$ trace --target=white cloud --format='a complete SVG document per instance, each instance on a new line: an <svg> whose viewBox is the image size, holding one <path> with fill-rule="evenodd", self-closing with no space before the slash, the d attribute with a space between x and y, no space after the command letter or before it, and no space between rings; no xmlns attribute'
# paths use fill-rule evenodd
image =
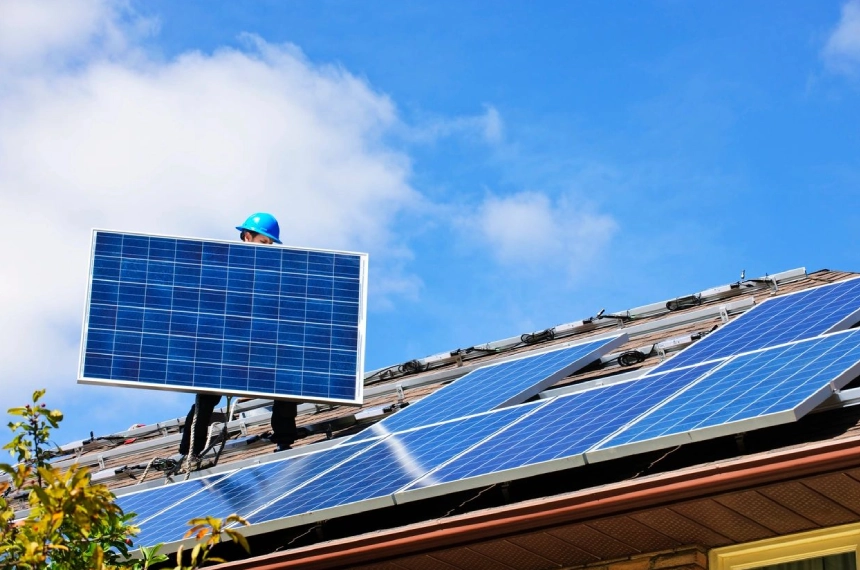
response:
<svg viewBox="0 0 860 570"><path fill-rule="evenodd" d="M270 210L280 219L284 243L371 251L371 271L392 281L379 284L380 291L413 295L421 283L398 268L408 251L394 238L394 217L422 200L407 182L411 170L408 157L383 145L382 136L399 125L393 102L341 68L311 64L296 47L272 45L249 35L247 50L223 49L212 54L186 53L168 62L148 58L133 44L142 22L120 20L116 3L77 0L73 3L43 2L41 12L27 2L4 2L0 27L0 171L0 210L3 214L5 238L0 245L0 311L4 325L0 331L0 383L4 388L3 402L23 402L35 386L50 386L54 394L74 386L91 227L234 239L234 227L253 211ZM70 65L57 65L57 60L68 49L82 55ZM29 61L26 72L17 63Z"/></svg>
<svg viewBox="0 0 860 570"><path fill-rule="evenodd" d="M544 194L536 192L524 192L504 197L488 196L475 215L465 222L473 234L471 239L479 239L484 243L475 250L489 251L503 264L534 268L551 266L575 273L587 262L603 250L617 229L617 223L610 216L592 212L590 208L565 197L554 202Z"/></svg>
<svg viewBox="0 0 860 570"><path fill-rule="evenodd" d="M107 55L121 53L129 47L129 41L153 31L157 24L155 20L135 16L123 24L122 15L133 15L129 5L122 1L102 0L1 0L0 5L0 68L15 69L20 73L36 67L49 66L55 67L94 54Z"/></svg>
<svg viewBox="0 0 860 570"><path fill-rule="evenodd" d="M829 37L823 51L823 56L828 67L834 71L849 74L856 73L860 64L860 0L850 0L842 6L841 17L839 23Z"/></svg>
<svg viewBox="0 0 860 570"><path fill-rule="evenodd" d="M483 134L486 141L492 143L497 143L502 141L503 137L503 122L499 113L493 106L487 106L485 114L480 122L483 128Z"/></svg>
<svg viewBox="0 0 860 570"><path fill-rule="evenodd" d="M457 136L480 140L484 143L494 145L502 142L504 138L504 121L496 108L487 104L483 114L455 117L434 117L414 127L405 127L405 138L422 143L432 142L449 137Z"/></svg>

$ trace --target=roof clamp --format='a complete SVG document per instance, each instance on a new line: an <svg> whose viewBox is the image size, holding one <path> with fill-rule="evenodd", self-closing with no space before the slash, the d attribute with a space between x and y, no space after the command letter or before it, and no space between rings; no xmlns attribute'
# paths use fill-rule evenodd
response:
<svg viewBox="0 0 860 570"><path fill-rule="evenodd" d="M243 416L239 421L239 428L240 432L243 437L248 435L248 429L247 424L244 420Z"/></svg>
<svg viewBox="0 0 860 570"><path fill-rule="evenodd" d="M663 351L663 353L680 350L691 344L696 340L691 333L683 336L673 338L660 342L655 345L658 351Z"/></svg>
<svg viewBox="0 0 860 570"><path fill-rule="evenodd" d="M658 345L656 348L658 357L660 362L662 362L665 358L666 353L665 349L661 346Z"/></svg>
<svg viewBox="0 0 860 570"><path fill-rule="evenodd" d="M721 321L725 324L729 322L729 317L726 305L721 305L719 308Z"/></svg>
<svg viewBox="0 0 860 570"><path fill-rule="evenodd" d="M778 279L778 275L766 275L762 277L749 280L749 283L757 284L760 286L769 286L773 294L779 292Z"/></svg>
<svg viewBox="0 0 860 570"><path fill-rule="evenodd" d="M101 470L105 469L105 463L104 458L102 454L98 454L96 458L99 466L100 471Z"/></svg>
<svg viewBox="0 0 860 570"><path fill-rule="evenodd" d="M402 383L396 383L395 387L397 395L397 400L398 406L402 406L405 399L405 395Z"/></svg>

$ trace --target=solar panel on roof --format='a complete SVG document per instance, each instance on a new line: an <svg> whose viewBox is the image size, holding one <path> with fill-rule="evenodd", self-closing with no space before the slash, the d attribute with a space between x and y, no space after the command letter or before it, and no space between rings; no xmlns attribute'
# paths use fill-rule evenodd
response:
<svg viewBox="0 0 860 570"><path fill-rule="evenodd" d="M154 544L181 540L188 527L187 523L190 519L204 515L222 518L234 513L245 516L273 501L290 490L305 483L371 445L370 443L331 448L318 452L244 468L219 481L202 492L174 504L168 509L141 525L141 531L137 539L140 544Z"/></svg>
<svg viewBox="0 0 860 570"><path fill-rule="evenodd" d="M145 526L146 542L173 541L180 539L187 519L214 508L218 517L235 511L251 518L256 533L451 492L529 476L620 456L796 420L860 372L860 331L840 332L806 340L794 340L851 325L858 316L859 279L817 289L815 295L780 297L759 306L757 316L740 329L732 329L733 322L707 338L715 339L695 357L676 367L659 366L640 379L563 396L551 400L465 417L472 410L508 405L538 391L627 339L612 339L608 348L597 341L486 367L461 378L473 378L465 390L434 402L432 395L389 418L374 432L368 431L339 447L291 460L247 468L152 517ZM587 346L591 351L571 365L572 352ZM788 345L772 346L776 339L791 339ZM742 349L765 345L747 353ZM555 368L560 365L568 367L564 373ZM459 380L436 394L456 386Z"/></svg>
<svg viewBox="0 0 860 570"><path fill-rule="evenodd" d="M142 543L172 542L180 540L187 529L187 521L201 513L221 518L236 512L256 524L292 515L370 499L383 499L377 506L393 505L389 495L467 447L544 403L538 402L462 419L392 436L386 439L348 444L306 455L244 468L208 487L205 491L178 502L144 523L138 540ZM373 506L363 502L362 509L369 509Z"/></svg>
<svg viewBox="0 0 860 570"><path fill-rule="evenodd" d="M376 443L364 453L352 457L305 486L295 489L249 517L251 523L258 524L312 512L317 521L334 515L331 511L320 513L325 510L361 502L362 512L374 507L366 501L377 500L376 507L394 505L391 494L423 476L432 469L519 418L542 406L546 402L536 402L442 423L392 435ZM310 522L306 516L301 522ZM281 526L289 524L282 521Z"/></svg>
<svg viewBox="0 0 860 570"><path fill-rule="evenodd" d="M150 489L135 493L117 497L116 502L126 514L131 513L136 513L135 524L141 524L160 512L183 500L196 494L226 476L225 473L220 475L191 480L180 483Z"/></svg>
<svg viewBox="0 0 860 570"><path fill-rule="evenodd" d="M599 445L588 457L589 461L666 447L796 421L860 373L860 331L856 329L740 355L729 360L674 397Z"/></svg>
<svg viewBox="0 0 860 570"><path fill-rule="evenodd" d="M303 401L358 403L362 401L367 256L363 254L113 232L95 230L94 235L79 375L79 382L88 383L260 397L290 397Z"/></svg>
<svg viewBox="0 0 860 570"><path fill-rule="evenodd" d="M637 380L557 398L545 407L500 431L485 441L450 461L395 496L398 503L613 458L795 421L807 413L860 373L860 330L852 330L738 355L722 362L709 362L661 373L651 373Z"/></svg>
<svg viewBox="0 0 860 570"><path fill-rule="evenodd" d="M697 367L639 379L557 397L535 412L511 424L411 485L397 498L398 502L416 499L444 492L450 492L577 466L585 464L583 453L595 444L685 387L717 364L709 363ZM430 491L422 490L428 487L438 487ZM486 477L498 473L498 477Z"/></svg>
<svg viewBox="0 0 860 570"><path fill-rule="evenodd" d="M353 441L400 431L486 411L522 402L575 371L591 363L602 355L626 342L627 334L578 344L536 355L527 356L498 364L491 364L473 371L458 379L447 386L403 409L354 437Z"/></svg>
<svg viewBox="0 0 860 570"><path fill-rule="evenodd" d="M768 299L658 366L654 369L664 371L710 360L721 359L745 352L779 345L788 342L815 337L822 334L846 329L860 321L860 278L827 285Z"/></svg>

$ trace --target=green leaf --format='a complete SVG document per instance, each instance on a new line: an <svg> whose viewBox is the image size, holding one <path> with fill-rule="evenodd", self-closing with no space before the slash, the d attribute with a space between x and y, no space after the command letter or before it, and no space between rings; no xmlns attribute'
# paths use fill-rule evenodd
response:
<svg viewBox="0 0 860 570"><path fill-rule="evenodd" d="M250 553L250 547L246 538L242 534L235 530L231 529L225 529L225 531L232 540L237 543L244 549L246 553Z"/></svg>

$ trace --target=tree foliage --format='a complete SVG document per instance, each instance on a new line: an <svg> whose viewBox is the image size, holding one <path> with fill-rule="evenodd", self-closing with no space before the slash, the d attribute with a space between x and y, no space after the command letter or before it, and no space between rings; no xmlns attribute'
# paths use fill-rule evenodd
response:
<svg viewBox="0 0 860 570"><path fill-rule="evenodd" d="M64 472L48 463L51 430L57 428L64 415L58 410L49 410L41 400L46 391L34 391L32 404L10 409L9 414L23 418L8 424L13 434L12 440L2 448L17 456L17 465L0 463L0 471L5 472L11 480L0 482L0 569L12 568L24 570L145 570L158 563L166 562L168 557L159 553L160 546L139 549L139 557L130 558L130 550L134 547L133 538L139 530L133 524L134 513L124 513L116 503L113 493L103 484L92 484L87 467L73 465ZM191 552L189 566L182 566L183 555L181 547L176 556L176 570L191 570L209 563L224 562L210 554L212 547L220 542L224 533L248 551L248 544L240 532L226 527L232 523L248 524L242 517L232 515L224 520L209 517L194 519L188 523L193 526L184 536L194 538L196 543ZM16 521L14 510L6 497L12 489L28 494L29 512Z"/></svg>

